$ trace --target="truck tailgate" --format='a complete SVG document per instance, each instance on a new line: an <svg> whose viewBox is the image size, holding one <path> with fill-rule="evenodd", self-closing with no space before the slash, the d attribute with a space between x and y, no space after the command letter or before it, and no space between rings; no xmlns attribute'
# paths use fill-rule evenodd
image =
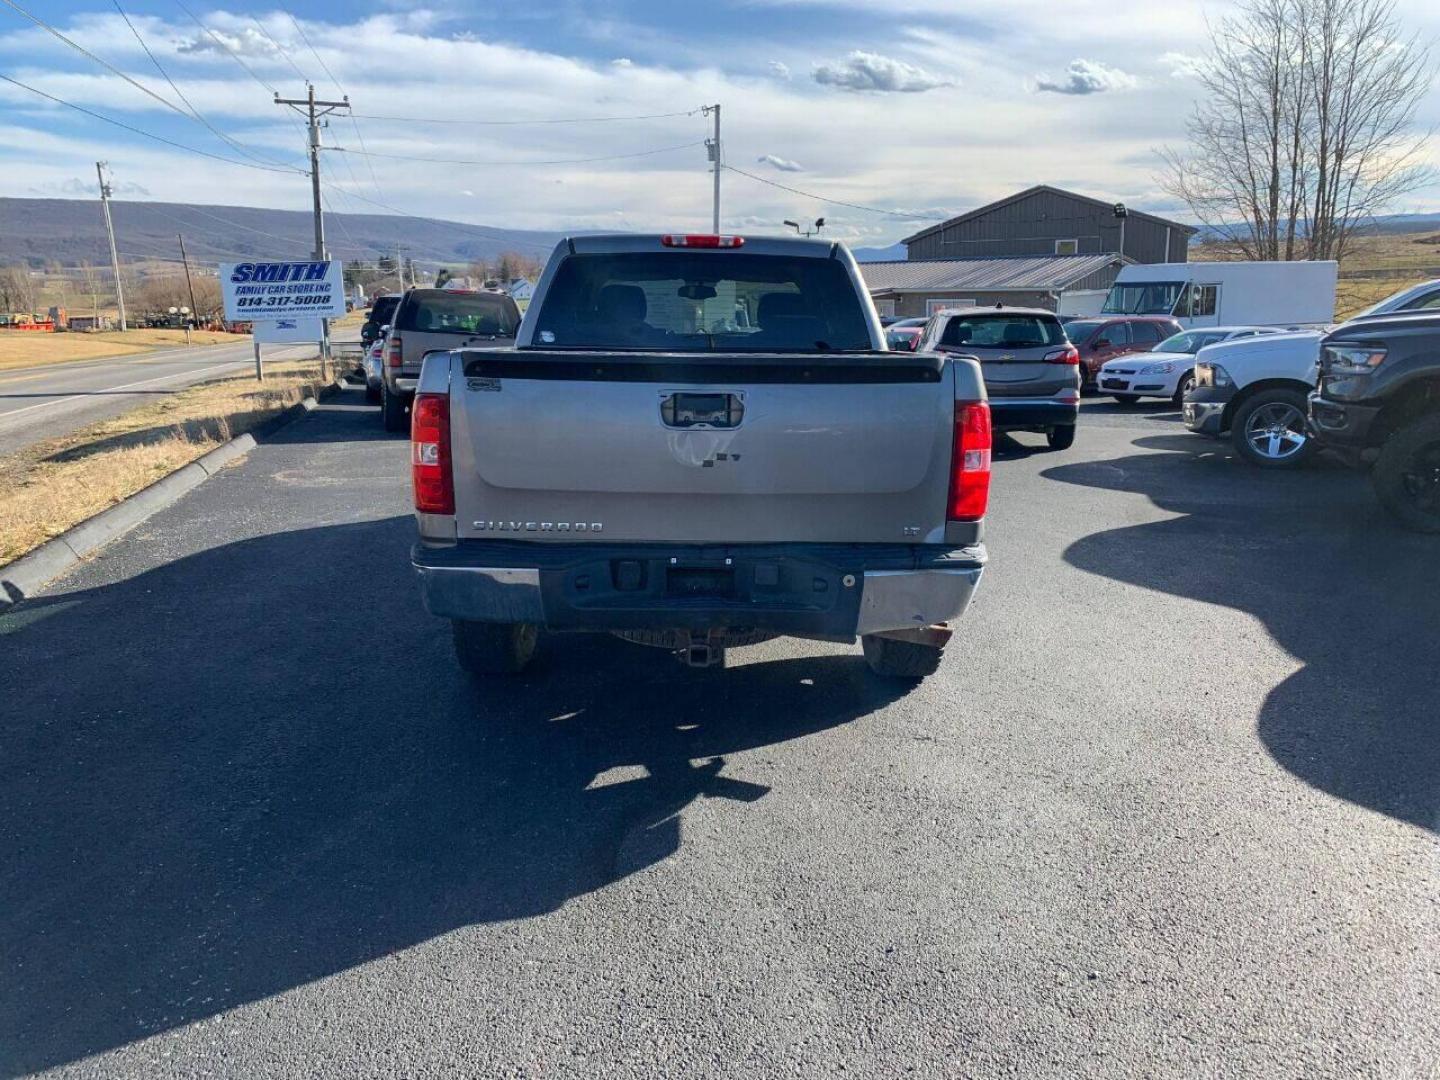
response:
<svg viewBox="0 0 1440 1080"><path fill-rule="evenodd" d="M452 436L458 536L671 543L826 542L938 542L944 535L955 398L953 375L943 357L909 354L794 356L519 352L457 352L451 363Z"/></svg>

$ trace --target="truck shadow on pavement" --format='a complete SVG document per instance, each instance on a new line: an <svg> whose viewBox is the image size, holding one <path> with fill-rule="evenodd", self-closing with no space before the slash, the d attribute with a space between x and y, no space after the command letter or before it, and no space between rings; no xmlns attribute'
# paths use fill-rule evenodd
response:
<svg viewBox="0 0 1440 1080"><path fill-rule="evenodd" d="M1363 476L1325 465L1292 473L1267 473L1219 452L1211 441L1189 436L1187 441L1168 437L1140 439L1135 445L1173 450L1051 468L1041 475L1071 484L1146 495L1175 518L1092 534L1070 545L1063 556L1073 566L1108 578L1249 613L1304 666L1269 692L1257 718L1257 734L1277 763L1319 790L1428 830L1440 831L1440 669L1435 660L1440 633L1440 547L1435 538L1403 532L1384 515ZM1205 655L1176 660L1160 650L1154 659L1162 673L1171 662L1207 665ZM1224 681L1229 673L1217 667L1210 675Z"/></svg>
<svg viewBox="0 0 1440 1080"><path fill-rule="evenodd" d="M857 653L748 664L725 672L690 672L661 652L602 637L551 638L533 675L476 689L452 665L447 624L423 614L406 559L413 528L408 516L269 535L203 551L111 585L39 598L0 618L0 680L6 699L0 726L0 1073L8 1075L64 1064L294 988L470 924L537 916L664 860L682 847L680 811L699 798L754 801L768 788L727 774L723 755L825 731L879 709L903 691L872 680Z"/></svg>

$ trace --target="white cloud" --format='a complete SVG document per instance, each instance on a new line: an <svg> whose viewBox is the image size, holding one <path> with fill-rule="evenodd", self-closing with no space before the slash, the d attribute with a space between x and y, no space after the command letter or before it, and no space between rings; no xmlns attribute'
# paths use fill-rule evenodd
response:
<svg viewBox="0 0 1440 1080"><path fill-rule="evenodd" d="M813 80L820 84L858 92L895 92L916 93L955 85L954 80L943 78L905 61L856 49L840 61L816 65L812 73Z"/></svg>
<svg viewBox="0 0 1440 1080"><path fill-rule="evenodd" d="M618 57L611 61L612 66L619 68L628 68L633 67L633 61L627 57Z"/></svg>
<svg viewBox="0 0 1440 1080"><path fill-rule="evenodd" d="M1063 77L1055 79L1044 76L1037 76L1035 91L1081 96L1133 88L1138 84L1135 77L1121 70L1107 66L1101 63L1077 57L1069 64Z"/></svg>
<svg viewBox="0 0 1440 1080"><path fill-rule="evenodd" d="M789 80L791 77L791 71L788 65L778 60L770 60L767 65L767 69L772 76L780 80Z"/></svg>
<svg viewBox="0 0 1440 1080"><path fill-rule="evenodd" d="M1168 67L1172 76L1176 78L1193 78L1200 73L1205 63L1205 58L1200 56L1179 51L1171 51L1162 54L1159 58L1159 63Z"/></svg>
<svg viewBox="0 0 1440 1080"><path fill-rule="evenodd" d="M780 171L789 172L799 172L804 170L798 162L771 154L764 154L757 158L757 163L767 164Z"/></svg>
<svg viewBox="0 0 1440 1080"><path fill-rule="evenodd" d="M220 53L227 51L243 56L268 57L277 54L276 45L256 28L244 27L234 31L212 28L207 32L197 32L195 36L176 45L176 52L181 54Z"/></svg>

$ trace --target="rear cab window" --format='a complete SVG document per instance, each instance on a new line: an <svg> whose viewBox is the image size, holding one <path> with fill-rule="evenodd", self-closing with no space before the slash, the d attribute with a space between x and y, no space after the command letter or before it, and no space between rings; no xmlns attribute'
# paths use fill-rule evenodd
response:
<svg viewBox="0 0 1440 1080"><path fill-rule="evenodd" d="M869 327L853 282L844 264L832 258L737 253L672 251L569 255L558 267L535 323L534 347L550 349L604 349L668 351L853 352L873 350Z"/></svg>
<svg viewBox="0 0 1440 1080"><path fill-rule="evenodd" d="M402 332L453 334L471 336L514 337L519 323L519 314L512 300L505 294L440 290L416 290L407 294L396 316L396 329Z"/></svg>
<svg viewBox="0 0 1440 1080"><path fill-rule="evenodd" d="M1056 317L1026 313L983 312L979 313L949 316L938 343L940 347L1014 349L1067 344L1066 333Z"/></svg>

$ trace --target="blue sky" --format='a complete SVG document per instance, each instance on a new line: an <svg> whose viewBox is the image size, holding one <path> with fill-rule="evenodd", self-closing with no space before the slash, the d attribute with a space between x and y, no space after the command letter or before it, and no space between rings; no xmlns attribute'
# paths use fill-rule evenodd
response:
<svg viewBox="0 0 1440 1080"><path fill-rule="evenodd" d="M376 212L376 204L482 224L551 229L698 227L708 223L710 187L703 145L709 122L698 114L609 123L480 125L381 120L379 116L509 121L683 112L721 101L727 164L821 198L796 194L730 172L724 177L724 221L730 229L772 229L784 218L827 216L835 233L859 244L887 244L929 220L1043 181L1168 214L1180 211L1155 183L1158 147L1179 144L1195 87L1185 71L1224 2L981 0L759 0L490 3L207 3L202 0L119 0L173 86L169 85L109 0L14 0L151 91L150 95L0 5L0 74L192 149L249 163L223 162L129 133L0 82L0 195L91 196L97 158L110 161L118 197L307 209L302 132L271 100L270 86L297 97L307 77L328 97L348 92L360 120L336 119L325 133L326 200L333 210ZM1401 0L1400 15L1424 35L1440 32L1440 13L1418 0ZM1440 210L1440 189L1431 187L1396 209ZM1440 126L1440 94L1432 91L1421 119ZM887 216L844 203L897 211Z"/></svg>

